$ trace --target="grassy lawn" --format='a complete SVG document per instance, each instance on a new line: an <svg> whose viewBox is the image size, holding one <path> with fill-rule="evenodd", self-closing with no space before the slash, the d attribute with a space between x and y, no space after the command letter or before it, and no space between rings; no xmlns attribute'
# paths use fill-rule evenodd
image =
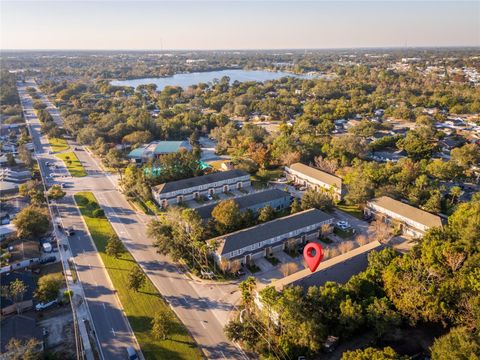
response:
<svg viewBox="0 0 480 360"><path fill-rule="evenodd" d="M137 294L127 288L129 270L137 264L130 253L126 251L118 260L105 254L105 246L108 239L115 231L105 217L99 218L92 217L93 210L99 206L92 192L82 192L75 195L75 199L83 216L101 257L119 297L132 328L139 342L146 359L202 359L201 353L181 322L174 316L177 321L173 334L166 341L158 341L153 339L150 334L151 322L155 314L155 309L164 308L170 309L149 279Z"/></svg>
<svg viewBox="0 0 480 360"><path fill-rule="evenodd" d="M275 180L283 176L283 169L281 168L278 168L274 169L263 169L259 170L256 174L252 176L253 180L255 180L266 183L266 182L270 181Z"/></svg>
<svg viewBox="0 0 480 360"><path fill-rule="evenodd" d="M59 152L66 151L70 149L65 139L57 138L49 138L49 142L53 152Z"/></svg>
<svg viewBox="0 0 480 360"><path fill-rule="evenodd" d="M357 206L359 205L351 205L341 204L342 203L336 205L336 207L340 210L345 212L359 219L363 219L363 215L361 209Z"/></svg>
<svg viewBox="0 0 480 360"><path fill-rule="evenodd" d="M56 154L57 157L65 162L66 165L68 170L73 177L82 177L87 175L83 166L79 160L74 152L66 152L64 153Z"/></svg>

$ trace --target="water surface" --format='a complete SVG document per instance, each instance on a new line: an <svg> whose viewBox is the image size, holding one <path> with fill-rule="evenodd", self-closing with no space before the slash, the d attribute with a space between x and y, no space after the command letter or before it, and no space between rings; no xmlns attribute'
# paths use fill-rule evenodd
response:
<svg viewBox="0 0 480 360"><path fill-rule="evenodd" d="M184 89L192 85L211 82L215 79L219 80L225 76L229 77L231 82L237 81L242 82L252 81L261 82L279 79L283 77L290 76L301 78L313 78L313 75L299 75L283 72L274 72L259 70L222 70L218 71L201 72L187 73L182 73L167 77L155 78L146 78L126 80L114 80L110 82L111 85L118 86L129 86L135 88L140 85L156 84L158 92L167 86L179 86Z"/></svg>

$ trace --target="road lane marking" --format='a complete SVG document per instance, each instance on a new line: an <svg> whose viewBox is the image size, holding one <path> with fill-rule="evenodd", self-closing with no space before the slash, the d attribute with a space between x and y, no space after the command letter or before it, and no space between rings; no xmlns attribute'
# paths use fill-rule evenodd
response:
<svg viewBox="0 0 480 360"><path fill-rule="evenodd" d="M203 320L201 321L200 321L202 326L206 329L206 326Z"/></svg>
<svg viewBox="0 0 480 360"><path fill-rule="evenodd" d="M111 332L112 332L115 337L116 335L116 334L113 328L112 327Z"/></svg>

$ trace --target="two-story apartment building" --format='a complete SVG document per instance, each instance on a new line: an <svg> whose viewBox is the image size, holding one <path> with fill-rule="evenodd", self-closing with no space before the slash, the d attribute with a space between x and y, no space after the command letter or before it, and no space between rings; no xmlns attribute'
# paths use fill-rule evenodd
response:
<svg viewBox="0 0 480 360"><path fill-rule="evenodd" d="M231 261L240 260L243 264L247 264L253 259L271 255L276 252L284 250L287 240L292 239L298 243L303 243L307 240L317 239L322 225L333 223L333 217L317 209L310 209L298 213L277 219L242 230L217 237L213 239L209 240L209 244L216 249L213 254L218 264L223 260Z"/></svg>
<svg viewBox="0 0 480 360"><path fill-rule="evenodd" d="M227 192L234 189L239 189L251 186L250 176L247 172L240 170L229 170L231 171L219 172L206 175L160 184L152 189L153 196L157 203L164 208L169 205L181 203L188 200L192 200L202 196L223 192Z"/></svg>
<svg viewBox="0 0 480 360"><path fill-rule="evenodd" d="M442 225L441 218L437 215L432 214L428 212L394 199L386 196L383 196L369 201L364 211L368 215L373 215L378 219L386 223L398 222L402 233L418 237L422 237L427 230L434 227L441 227Z"/></svg>
<svg viewBox="0 0 480 360"><path fill-rule="evenodd" d="M291 195L287 192L277 189L268 189L266 190L252 193L242 196L234 198L238 205L241 211L245 211L249 209L256 213L261 209L267 206L270 206L278 211L288 208L291 202ZM199 207L195 209L201 218L205 220L209 219L213 210L219 203L215 203Z"/></svg>
<svg viewBox="0 0 480 360"><path fill-rule="evenodd" d="M341 178L323 171L314 168L301 163L295 163L285 168L285 172L287 179L291 180L298 184L320 191L325 191L331 193L334 198L340 201L344 194L344 190Z"/></svg>

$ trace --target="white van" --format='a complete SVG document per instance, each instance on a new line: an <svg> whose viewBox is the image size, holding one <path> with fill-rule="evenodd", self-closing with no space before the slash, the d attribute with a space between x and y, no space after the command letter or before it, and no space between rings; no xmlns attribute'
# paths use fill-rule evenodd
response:
<svg viewBox="0 0 480 360"><path fill-rule="evenodd" d="M46 242L42 244L42 248L45 253L51 253L53 249L51 243L47 242Z"/></svg>

